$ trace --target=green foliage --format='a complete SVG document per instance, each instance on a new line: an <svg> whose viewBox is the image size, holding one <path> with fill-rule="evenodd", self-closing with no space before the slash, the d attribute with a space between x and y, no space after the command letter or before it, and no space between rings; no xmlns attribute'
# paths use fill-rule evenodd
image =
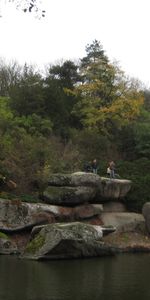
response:
<svg viewBox="0 0 150 300"><path fill-rule="evenodd" d="M74 95L70 93L70 94L66 92L66 88L72 90L74 86L79 80L79 76L77 70L78 67L71 61L67 61L60 65L52 66L49 70L49 72L46 77L44 83L44 99L45 113L45 117L49 117L52 121L54 125L53 129L56 134L61 136L67 139L68 133L68 127L76 126L76 119L71 113L76 100Z"/></svg>
<svg viewBox="0 0 150 300"><path fill-rule="evenodd" d="M37 114L42 114L43 112L44 104L43 85L43 81L41 75L34 70L32 66L28 67L30 66L25 65L23 69L22 73L18 82L12 86L9 93L10 97L10 104L12 109L20 116L25 115L25 116L33 114L34 112Z"/></svg>
<svg viewBox="0 0 150 300"><path fill-rule="evenodd" d="M85 161L90 161L96 158L101 162L105 157L106 160L108 156L109 157L111 150L112 147L109 141L105 135L100 135L98 131L92 130L88 130L86 129L79 132L77 131L72 138L73 144L77 145L80 159L79 160L81 169L83 169L83 165Z"/></svg>
<svg viewBox="0 0 150 300"><path fill-rule="evenodd" d="M125 202L127 206L131 211L140 212L141 212L143 204L146 202L150 201L150 184L149 186L150 178L150 160L146 158L142 158L131 162L123 161L118 163L118 167L119 171L122 176L122 177L127 179L132 180L132 186L131 190L128 194L125 199Z"/></svg>
<svg viewBox="0 0 150 300"><path fill-rule="evenodd" d="M45 136L50 136L50 135L52 132L52 124L51 120L47 119L33 113L32 115L19 117L15 117L13 123L14 128L21 128L25 129L26 132L32 135L41 135L41 134Z"/></svg>
<svg viewBox="0 0 150 300"><path fill-rule="evenodd" d="M138 157L146 157L150 159L150 112L143 110L140 117L140 122L136 123L134 127L135 145L136 143L135 150L136 152Z"/></svg>
<svg viewBox="0 0 150 300"><path fill-rule="evenodd" d="M38 203L39 201L38 194L37 196L34 192L33 196L32 194L21 194L17 195L14 193L13 195L12 191L10 194L10 192L6 192L2 191L4 192L0 192L0 201L5 199L8 200L8 199L13 201L13 199L16 203L16 200L19 204L21 202L34 203Z"/></svg>

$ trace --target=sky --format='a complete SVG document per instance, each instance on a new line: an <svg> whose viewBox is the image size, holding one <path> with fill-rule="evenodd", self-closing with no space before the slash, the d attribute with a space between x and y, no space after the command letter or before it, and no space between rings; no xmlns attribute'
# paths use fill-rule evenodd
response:
<svg viewBox="0 0 150 300"><path fill-rule="evenodd" d="M101 43L108 57L112 61L117 61L119 65L125 72L129 76L138 79L144 83L146 87L150 87L150 43L149 39L150 19L150 0L41 0L42 6L46 11L45 18L38 19L34 14L23 13L21 10L15 8L15 4L8 4L6 0L0 0L0 57L7 61L16 60L21 64L27 63L36 65L40 67L49 64L55 64L68 59L75 61L85 56L85 48L87 44L91 44L95 39Z"/></svg>

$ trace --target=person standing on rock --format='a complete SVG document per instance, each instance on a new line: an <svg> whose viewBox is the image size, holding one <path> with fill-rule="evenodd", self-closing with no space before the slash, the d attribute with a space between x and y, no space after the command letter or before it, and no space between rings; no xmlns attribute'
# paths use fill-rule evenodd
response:
<svg viewBox="0 0 150 300"><path fill-rule="evenodd" d="M96 159L95 158L92 162L91 166L92 168L92 172L95 174L97 174L98 168L98 164Z"/></svg>
<svg viewBox="0 0 150 300"><path fill-rule="evenodd" d="M110 176L110 178L115 178L115 165L114 161L110 161L112 162L109 162Z"/></svg>

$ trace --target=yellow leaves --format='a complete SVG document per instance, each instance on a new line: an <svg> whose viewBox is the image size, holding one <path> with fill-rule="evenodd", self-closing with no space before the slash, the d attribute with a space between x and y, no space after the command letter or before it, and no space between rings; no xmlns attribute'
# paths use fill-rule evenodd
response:
<svg viewBox="0 0 150 300"><path fill-rule="evenodd" d="M90 96L91 97L95 96L101 91L105 88L105 83L103 81L96 79L90 82L85 82L84 84L80 84L77 86L76 86L74 90L71 90L67 88L64 88L64 92L68 95L73 95L79 97L86 97Z"/></svg>
<svg viewBox="0 0 150 300"><path fill-rule="evenodd" d="M98 105L100 104L100 99L96 98L87 98L82 99L82 104L80 107L80 113L82 110L82 114L80 115L82 120L82 124L86 127L91 128L99 128L100 132L110 130L106 127L109 123L109 126L113 124L119 128L130 123L135 121L139 115L140 114L144 99L140 93L137 93L135 97L131 99L130 95L129 98L121 97L114 100L108 105L102 106Z"/></svg>
<svg viewBox="0 0 150 300"><path fill-rule="evenodd" d="M140 113L140 110L144 100L143 101L143 97L133 99L129 99L125 98L122 97L112 102L112 103L109 107L105 107L100 110L100 113L104 113L106 117L106 118L119 119L120 119L121 123L124 122L128 122L132 121L136 119Z"/></svg>

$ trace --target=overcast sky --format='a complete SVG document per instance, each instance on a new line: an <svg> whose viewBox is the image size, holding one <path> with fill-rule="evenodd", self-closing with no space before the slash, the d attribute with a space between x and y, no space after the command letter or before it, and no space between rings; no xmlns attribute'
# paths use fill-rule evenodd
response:
<svg viewBox="0 0 150 300"><path fill-rule="evenodd" d="M58 62L62 60L70 59L74 60L85 56L85 46L89 43L96 39L101 42L106 53L111 60L117 60L122 68L128 75L139 79L150 87L150 44L149 40L150 18L150 0L42 0L43 4L42 7L46 9L46 17L39 20L32 14L27 14L15 9L15 5L10 5L4 4L8 0L0 0L0 13L2 16L0 19L0 57L7 59L5 60L15 59L22 64L26 62L36 64L40 66L45 64Z"/></svg>

